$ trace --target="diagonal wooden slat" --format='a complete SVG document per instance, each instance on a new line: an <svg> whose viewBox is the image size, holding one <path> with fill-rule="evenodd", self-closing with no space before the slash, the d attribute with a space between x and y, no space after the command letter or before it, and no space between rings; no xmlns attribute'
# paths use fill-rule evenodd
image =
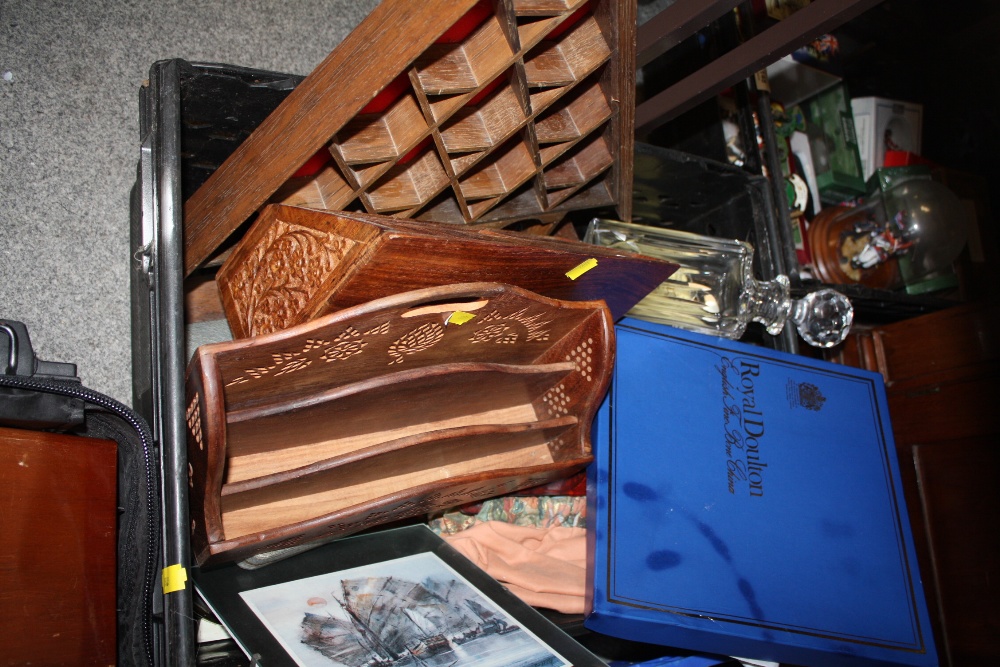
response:
<svg viewBox="0 0 1000 667"><path fill-rule="evenodd" d="M741 0L679 0L637 27L636 61L637 68L645 65L708 25L713 21L740 4Z"/></svg>
<svg viewBox="0 0 1000 667"><path fill-rule="evenodd" d="M836 27L878 4L882 0L814 0L811 4L759 34L636 107L635 126L637 133L651 130L697 105L710 97L779 59L810 40Z"/></svg>

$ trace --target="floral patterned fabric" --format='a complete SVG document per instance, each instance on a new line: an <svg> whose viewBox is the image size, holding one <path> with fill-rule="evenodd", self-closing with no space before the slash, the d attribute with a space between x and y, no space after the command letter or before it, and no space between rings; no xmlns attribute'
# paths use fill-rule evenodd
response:
<svg viewBox="0 0 1000 667"><path fill-rule="evenodd" d="M540 528L561 527L585 527L586 496L507 496L484 501L480 510L476 514L471 515L458 511L452 511L432 519L428 523L432 530L441 536L457 533L485 521L497 521L519 526Z"/></svg>

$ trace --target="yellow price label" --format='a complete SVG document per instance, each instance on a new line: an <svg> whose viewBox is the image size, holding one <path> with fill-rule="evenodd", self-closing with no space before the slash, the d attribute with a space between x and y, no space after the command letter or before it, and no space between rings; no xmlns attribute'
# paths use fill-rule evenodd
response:
<svg viewBox="0 0 1000 667"><path fill-rule="evenodd" d="M182 590L186 587L186 583L188 578L186 570L181 564L177 564L166 567L162 571L162 585L164 594Z"/></svg>
<svg viewBox="0 0 1000 667"><path fill-rule="evenodd" d="M572 280L575 280L584 274L597 266L597 260L594 258L590 258L581 263L566 273L565 275Z"/></svg>
<svg viewBox="0 0 1000 667"><path fill-rule="evenodd" d="M461 325L477 317L472 313L461 311L455 311L449 317L446 322L446 324L452 324Z"/></svg>

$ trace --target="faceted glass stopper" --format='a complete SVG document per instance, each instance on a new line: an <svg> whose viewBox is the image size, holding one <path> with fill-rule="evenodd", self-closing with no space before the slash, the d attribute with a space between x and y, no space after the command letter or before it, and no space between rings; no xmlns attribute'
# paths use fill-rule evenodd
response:
<svg viewBox="0 0 1000 667"><path fill-rule="evenodd" d="M794 322L801 337L813 347L828 348L843 342L849 331L853 320L853 308L848 298L833 289L823 289L808 294L804 297L794 302L789 318Z"/></svg>
<svg viewBox="0 0 1000 667"><path fill-rule="evenodd" d="M749 322L759 322L771 336L780 334L789 319L794 322L803 340L814 347L830 347L839 343L846 337L853 320L853 308L846 297L831 289L818 290L797 301L790 298L790 280L782 274L771 280L757 280L752 272L753 246L743 241L710 237L686 232L595 218L590 224L584 241L650 256L678 264L678 270L629 311L630 316L694 331L736 339L741 338Z"/></svg>

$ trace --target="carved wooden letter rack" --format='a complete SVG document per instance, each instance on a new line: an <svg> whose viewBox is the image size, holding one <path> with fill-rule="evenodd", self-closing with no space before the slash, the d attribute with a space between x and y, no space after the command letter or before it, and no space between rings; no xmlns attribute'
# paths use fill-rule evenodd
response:
<svg viewBox="0 0 1000 667"><path fill-rule="evenodd" d="M608 384L614 356L613 322L605 303L558 301L498 283L469 283L418 290L371 301L274 334L199 347L187 373L187 413L194 551L198 564L241 559L269 551L333 539L379 524L541 484L579 471L590 462L590 423Z"/></svg>
<svg viewBox="0 0 1000 667"><path fill-rule="evenodd" d="M370 300L417 289L466 282L496 282L514 285L547 297L575 301L605 300L615 321L675 272L677 265L624 251L561 238L491 230L474 230L453 225L433 225L371 214L318 211L296 207L273 205L266 207L215 277L232 334L238 338L270 333ZM583 263L589 270L573 273Z"/></svg>

